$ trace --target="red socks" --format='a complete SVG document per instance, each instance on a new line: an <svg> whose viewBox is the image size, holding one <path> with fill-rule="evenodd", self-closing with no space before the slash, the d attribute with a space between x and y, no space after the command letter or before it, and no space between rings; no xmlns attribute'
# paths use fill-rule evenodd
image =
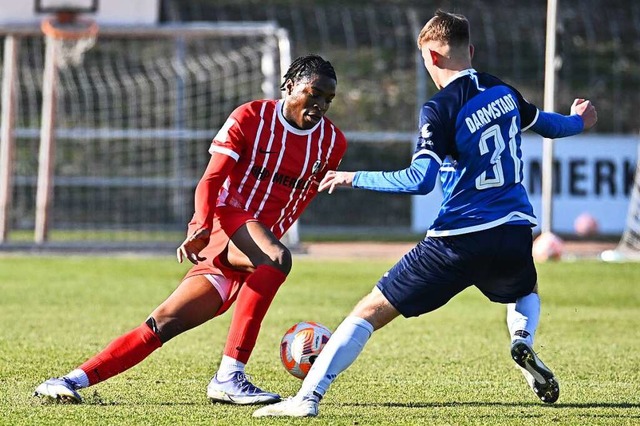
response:
<svg viewBox="0 0 640 426"><path fill-rule="evenodd" d="M285 280L287 275L275 267L264 265L260 265L247 279L239 291L226 345L224 350L224 354L246 364L255 345L262 322L272 301L280 286ZM122 372L136 365L163 344L148 324L144 323L131 331L115 339L103 350L78 367L87 374L90 385L94 385Z"/></svg>
<svg viewBox="0 0 640 426"><path fill-rule="evenodd" d="M136 365L158 348L162 346L160 339L145 322L131 331L115 339L103 350L88 360L79 367L87 374L90 386L96 384L122 372Z"/></svg>
<svg viewBox="0 0 640 426"><path fill-rule="evenodd" d="M262 322L272 301L280 286L285 280L287 275L275 267L267 265L261 265L248 277L239 291L233 316L223 354L246 364L254 348Z"/></svg>

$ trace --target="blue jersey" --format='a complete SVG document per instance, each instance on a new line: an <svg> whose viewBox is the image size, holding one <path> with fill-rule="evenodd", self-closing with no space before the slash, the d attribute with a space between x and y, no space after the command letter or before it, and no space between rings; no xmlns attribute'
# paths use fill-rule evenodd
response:
<svg viewBox="0 0 640 426"><path fill-rule="evenodd" d="M580 133L585 126L579 114L567 116L551 112L542 112L525 100L517 90L491 75L468 69L455 74L441 91L422 107L420 118L420 129L417 146L410 167L395 171L359 171L354 174L352 187L394 193L427 194L432 190L439 174L443 185L444 199L438 216L427 232L427 236L459 235L493 228L506 223L530 226L536 225L537 221L523 185L523 168L521 150L521 132L529 128L544 137L553 138L570 136Z"/></svg>
<svg viewBox="0 0 640 426"><path fill-rule="evenodd" d="M439 214L428 231L427 236L441 236L463 234L491 228L507 223L519 224L532 226L538 224L523 184L523 168L521 146L521 132L536 121L538 110L534 105L527 102L517 90L491 75L468 69L457 74L447 85L422 107L420 118L420 132L413 160L426 155L438 161L444 197Z"/></svg>

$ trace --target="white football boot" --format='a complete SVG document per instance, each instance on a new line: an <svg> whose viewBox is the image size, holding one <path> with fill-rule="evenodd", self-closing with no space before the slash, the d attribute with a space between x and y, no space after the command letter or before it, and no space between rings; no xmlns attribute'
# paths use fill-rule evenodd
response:
<svg viewBox="0 0 640 426"><path fill-rule="evenodd" d="M252 384L244 373L239 371L234 373L232 378L226 381L219 381L216 375L212 378L207 388L207 395L211 402L221 402L241 405L256 404L265 404L277 402L281 399L279 395L274 393L266 392Z"/></svg>
<svg viewBox="0 0 640 426"><path fill-rule="evenodd" d="M51 378L42 383L35 389L34 396L42 397L56 402L74 404L82 403L82 398L79 393L76 392L77 387L75 383L65 377L60 378Z"/></svg>
<svg viewBox="0 0 640 426"><path fill-rule="evenodd" d="M520 368L529 385L534 392L540 399L543 403L552 403L556 402L559 396L559 384L555 378L553 372L541 361L533 350L524 340L518 339L511 343L511 355L513 359Z"/></svg>
<svg viewBox="0 0 640 426"><path fill-rule="evenodd" d="M314 417L318 415L318 407L319 403L313 399L306 399L295 397L291 397L281 402L263 407L257 410L253 413L253 417Z"/></svg>

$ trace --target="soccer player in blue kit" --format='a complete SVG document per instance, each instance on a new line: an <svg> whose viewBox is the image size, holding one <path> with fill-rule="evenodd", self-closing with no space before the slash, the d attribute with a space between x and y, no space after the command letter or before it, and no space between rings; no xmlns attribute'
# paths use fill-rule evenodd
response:
<svg viewBox="0 0 640 426"><path fill-rule="evenodd" d="M381 278L370 294L364 297L336 330L314 364L295 397L254 411L254 416L317 416L319 402L337 376L355 360L372 334L398 316L413 317L435 310L469 286L475 285L489 300L507 305L507 324L511 338L511 356L522 371L530 387L544 403L554 403L559 397L558 381L533 350L533 339L540 317L540 300L537 293L537 275L532 255L532 227L538 224L522 181L521 133L528 128L545 137L557 138L575 135L593 126L597 120L595 108L588 100L575 99L569 116L541 111L522 97L517 90L494 76L474 70L471 65L473 47L470 43L468 20L463 16L438 10L421 31L417 41L427 70L440 91L421 108L417 145L410 166L404 170L385 172L328 172L318 188L332 192L337 185L394 193L426 194L433 190L439 173L444 195L439 213L423 239Z"/></svg>

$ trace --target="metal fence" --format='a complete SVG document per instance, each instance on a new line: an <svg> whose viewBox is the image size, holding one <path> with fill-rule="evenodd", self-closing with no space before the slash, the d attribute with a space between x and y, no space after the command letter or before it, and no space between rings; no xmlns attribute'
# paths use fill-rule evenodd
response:
<svg viewBox="0 0 640 426"><path fill-rule="evenodd" d="M348 134L351 143L342 165L343 170L403 168L409 162L418 108L436 90L423 67L415 41L419 30L437 8L462 13L470 19L475 50L474 66L479 70L490 72L515 85L533 103L542 106L543 97L546 2L517 2L504 0L446 1L327 1L310 4L294 1L260 0L163 0L161 15L165 22L212 21L272 21L288 30L294 56L318 52L333 63L338 75L338 96L329 113L332 120ZM594 132L635 134L640 128L637 112L640 107L640 2L616 0L560 1L558 13L557 109L566 114L574 97L591 98L598 107L600 120ZM411 198L403 195L383 195L367 192L339 191L332 196L320 195L302 218L301 236L312 229L316 233L338 232L347 235L366 232L388 232L409 231L411 223ZM12 217L14 227L27 233L32 229L37 143L32 139L18 148ZM132 218L146 200L135 193L123 195L127 202L112 205L108 202L91 204L96 216L104 217L104 230L121 242L138 238L114 233L138 227L140 220ZM57 213L67 228L86 226L64 209L79 194L58 185L55 202L61 210ZM170 212L175 201L171 188L154 188L155 210ZM185 214L167 214L160 226L167 229L183 230ZM22 124L38 129L39 112L37 95L22 102L35 107L31 119L22 116ZM99 191L119 191L116 187L100 188L87 181L76 186L94 198ZM201 112L222 107L205 103L192 107ZM211 133L194 145L206 147ZM35 54L28 61L37 67L40 56ZM36 72L32 84L41 85ZM76 93L79 99L85 99L88 94ZM190 196L184 202L191 208Z"/></svg>
<svg viewBox="0 0 640 426"><path fill-rule="evenodd" d="M163 2L163 14L166 20L273 20L290 32L294 56L315 52L326 56L336 67L339 80L339 97L330 114L338 125L347 130L382 131L414 131L417 105L421 105L435 89L422 66L415 40L419 30L438 7L463 14L470 19L475 50L474 66L479 70L490 72L517 86L530 101L542 107L545 46L546 1L519 2L508 0L440 1L353 1L304 3L268 0L210 0L188 1L171 0ZM633 0L560 0L558 10L557 109L567 113L573 100L577 96L592 99L599 109L599 123L595 131L602 133L637 133L640 129L637 113L640 103L640 2Z"/></svg>
<svg viewBox="0 0 640 426"><path fill-rule="evenodd" d="M328 1L313 4L272 0L210 1L204 0L189 2L171 0L163 3L165 19L185 21L194 19L229 20L273 20L290 31L293 57L314 51L325 56L334 64L338 74L338 97L328 115L345 131L370 132L371 143L351 144L343 163L343 169L393 169L408 164L411 151L411 135L394 145L373 143L380 132L413 132L416 126L417 110L436 90L424 68L416 44L416 35L437 8L463 14L470 19L472 41L475 47L474 68L494 74L517 87L526 98L542 108L543 102L546 15L546 1L516 2L508 0L442 1ZM640 106L640 2L633 0L560 0L558 8L556 106L557 112L568 113L574 97L590 98L598 108L599 121L593 133L637 134L640 128L637 112ZM353 232L360 225L364 231L390 229L393 225L406 226L410 223L411 198L399 195L393 196L370 193L339 192L330 200L321 196L302 218L302 232L314 226L344 225L342 232Z"/></svg>

